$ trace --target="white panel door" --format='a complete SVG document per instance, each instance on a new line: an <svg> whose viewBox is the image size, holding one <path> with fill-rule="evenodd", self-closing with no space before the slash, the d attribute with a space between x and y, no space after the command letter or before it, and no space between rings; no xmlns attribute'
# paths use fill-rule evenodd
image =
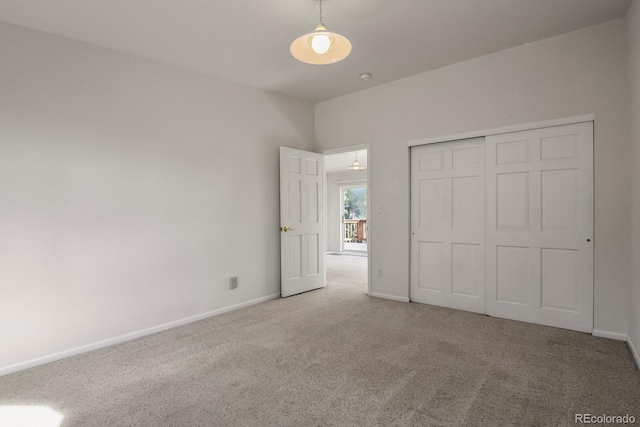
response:
<svg viewBox="0 0 640 427"><path fill-rule="evenodd" d="M475 139L412 147L411 155L411 300L418 302L483 313L485 312L484 197L485 180L484 175L484 138Z"/></svg>
<svg viewBox="0 0 640 427"><path fill-rule="evenodd" d="M587 332L593 331L593 126L590 122L486 137L487 211L487 314L505 318Z"/></svg>
<svg viewBox="0 0 640 427"><path fill-rule="evenodd" d="M324 260L322 248L323 212L322 198L323 172L323 155L285 147L280 147L280 191L281 255L281 296L285 297L325 286L324 285Z"/></svg>

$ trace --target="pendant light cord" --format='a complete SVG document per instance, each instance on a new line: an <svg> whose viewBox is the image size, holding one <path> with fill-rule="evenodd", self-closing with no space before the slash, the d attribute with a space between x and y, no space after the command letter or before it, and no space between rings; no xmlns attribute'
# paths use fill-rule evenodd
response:
<svg viewBox="0 0 640 427"><path fill-rule="evenodd" d="M322 0L319 0L319 10L320 24L323 24L322 11Z"/></svg>

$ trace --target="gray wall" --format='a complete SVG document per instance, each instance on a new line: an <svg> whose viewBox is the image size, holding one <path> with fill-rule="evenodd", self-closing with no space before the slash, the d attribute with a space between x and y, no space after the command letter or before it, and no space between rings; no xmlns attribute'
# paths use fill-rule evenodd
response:
<svg viewBox="0 0 640 427"><path fill-rule="evenodd" d="M280 293L278 145L311 150L314 137L314 110L311 104L85 44L7 24L0 24L0 311L0 374L3 367L262 297ZM239 289L229 291L226 280L231 275L239 275Z"/></svg>
<svg viewBox="0 0 640 427"><path fill-rule="evenodd" d="M629 72L631 93L632 97L631 124L633 151L632 157L633 167L632 195L633 205L633 229L632 238L633 244L632 255L633 275L631 283L631 288L629 318L629 339L635 350L636 357L640 356L640 6L639 2L633 1L628 13L629 59Z"/></svg>
<svg viewBox="0 0 640 427"><path fill-rule="evenodd" d="M627 334L630 273L630 179L631 175L626 30L624 19L492 54L324 102L316 105L316 143L321 150L367 142L371 143L370 211L374 213L379 205L383 205L383 213L370 215L371 228L376 232L369 252L373 270L384 269L384 277L372 277L372 292L407 299L409 290L409 153L407 143L411 140L593 113L595 118L595 328L608 333Z"/></svg>

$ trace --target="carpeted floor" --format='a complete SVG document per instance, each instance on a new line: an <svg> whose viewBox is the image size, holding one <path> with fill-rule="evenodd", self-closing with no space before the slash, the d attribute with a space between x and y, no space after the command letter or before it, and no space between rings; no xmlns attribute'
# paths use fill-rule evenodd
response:
<svg viewBox="0 0 640 427"><path fill-rule="evenodd" d="M0 405L47 405L64 415L63 426L359 426L518 425L541 426L574 425L574 413L635 415L640 420L640 374L625 343L590 336L586 334L494 318L425 305L395 302L366 296L361 272L337 273L345 259L336 259L337 269L328 273L332 286L285 299L279 299L129 342L0 378Z"/></svg>
<svg viewBox="0 0 640 427"><path fill-rule="evenodd" d="M329 254L325 257L326 277L326 282L328 287L338 286L349 287L355 291L367 292L367 259L366 254L353 255L335 254Z"/></svg>

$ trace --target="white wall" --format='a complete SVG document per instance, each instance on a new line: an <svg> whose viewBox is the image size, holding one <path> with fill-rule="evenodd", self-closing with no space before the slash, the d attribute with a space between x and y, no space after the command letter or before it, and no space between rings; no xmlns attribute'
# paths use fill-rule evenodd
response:
<svg viewBox="0 0 640 427"><path fill-rule="evenodd" d="M632 196L633 206L632 213L633 227L632 240L633 244L632 255L633 275L631 283L631 288L628 337L636 352L636 357L640 356L640 6L639 2L633 1L627 16L628 23L629 53L629 72L632 101L631 116L632 148L632 168L633 172L632 189Z"/></svg>
<svg viewBox="0 0 640 427"><path fill-rule="evenodd" d="M375 231L375 239L369 253L373 270L384 269L384 278L372 277L372 292L407 298L409 286L409 150L406 143L411 140L593 113L595 118L595 329L624 334L627 330L627 314L630 274L630 143L628 105L626 23L624 19L485 56L324 102L316 105L316 143L321 150L367 142L371 143L370 211L374 213L381 203L384 213L370 215L371 226Z"/></svg>
<svg viewBox="0 0 640 427"><path fill-rule="evenodd" d="M0 24L0 307L0 371L10 365L194 315L279 293L279 222L278 145L309 149L313 147L314 115L313 105L169 66L12 25ZM239 289L229 291L226 279L232 275L239 275Z"/></svg>
<svg viewBox="0 0 640 427"><path fill-rule="evenodd" d="M327 231L326 242L326 251L340 251L340 218L341 212L340 187L337 183L337 174L333 173L326 175L326 190L327 196L326 205L327 209L326 226Z"/></svg>
<svg viewBox="0 0 640 427"><path fill-rule="evenodd" d="M346 171L327 174L326 182L327 184L327 200L326 204L327 208L327 236L326 243L328 251L340 251L341 226L343 211L343 205L340 190L341 185L350 185L358 181L366 183L367 177L367 172L366 171Z"/></svg>

